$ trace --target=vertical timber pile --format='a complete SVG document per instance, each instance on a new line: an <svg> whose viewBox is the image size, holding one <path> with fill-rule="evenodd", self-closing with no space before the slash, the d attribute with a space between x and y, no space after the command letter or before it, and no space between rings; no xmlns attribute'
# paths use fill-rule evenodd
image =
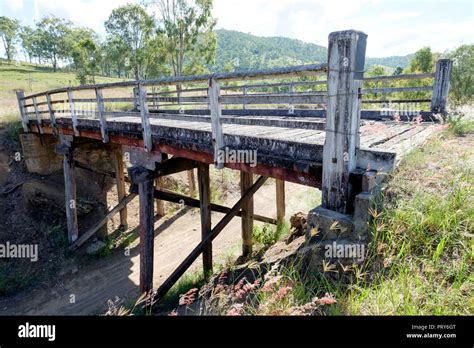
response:
<svg viewBox="0 0 474 348"><path fill-rule="evenodd" d="M253 197L250 197L242 206L241 224L242 234L242 255L247 256L251 254L252 250L252 240L253 222L254 206ZM253 184L253 175L250 173L241 171L240 175L241 196L244 196L249 189Z"/></svg>
<svg viewBox="0 0 474 348"><path fill-rule="evenodd" d="M328 58L328 72L326 134L323 152L322 207L345 214L350 206L349 198L350 194L349 176L356 166L356 148L359 141L360 101L359 96L363 74L366 41L367 35L361 32L351 30L349 31L334 32L329 35Z"/></svg>
<svg viewBox="0 0 474 348"><path fill-rule="evenodd" d="M201 164L198 167L198 175L199 193L200 203L201 225L201 230L202 240L204 240L208 237L210 233L212 228L211 223L211 212L210 189L210 184L209 165ZM203 256L203 269L205 277L212 273L212 243L209 243L209 245L205 247L202 254Z"/></svg>
<svg viewBox="0 0 474 348"><path fill-rule="evenodd" d="M276 179L276 196L277 222L277 226L280 228L284 222L285 214L286 214L285 209L285 182L284 180Z"/></svg>
<svg viewBox="0 0 474 348"><path fill-rule="evenodd" d="M143 167L133 167L129 169L129 175L133 184L137 184L139 193L140 227L139 225L140 243L140 291L143 293L148 293L153 288L153 271L154 237L154 183L153 173L149 170Z"/></svg>
<svg viewBox="0 0 474 348"><path fill-rule="evenodd" d="M124 168L124 164L123 157L121 151L117 151L115 154L115 177L117 189L118 198L118 202L122 202L126 195L125 184ZM126 204L120 211L120 228L125 230L127 227L127 209Z"/></svg>
<svg viewBox="0 0 474 348"><path fill-rule="evenodd" d="M73 143L73 136L60 135L60 143L56 148L56 153L63 156L63 166L65 190L65 205L67 221L68 235L68 239L70 244L76 241L78 237L78 226L76 206L77 206L76 195L76 183L74 173Z"/></svg>
<svg viewBox="0 0 474 348"><path fill-rule="evenodd" d="M436 70L434 79L432 99L431 108L431 112L436 113L442 114L446 114L446 108L448 95L449 91L451 74L453 62L449 59L438 59L436 66Z"/></svg>

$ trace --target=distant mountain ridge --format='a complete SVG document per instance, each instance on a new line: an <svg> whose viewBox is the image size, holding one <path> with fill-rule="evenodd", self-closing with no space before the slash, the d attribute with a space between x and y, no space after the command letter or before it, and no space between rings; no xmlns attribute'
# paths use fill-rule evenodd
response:
<svg viewBox="0 0 474 348"><path fill-rule="evenodd" d="M217 52L216 63L213 69L219 71L257 69L268 68L289 65L306 64L327 61L327 48L316 44L308 43L294 39L282 37L261 37L236 31L223 29L216 30L217 38ZM378 58L366 58L366 70L375 65L380 65L392 70L399 66L403 68L407 67L414 54L409 54L405 56L394 56Z"/></svg>

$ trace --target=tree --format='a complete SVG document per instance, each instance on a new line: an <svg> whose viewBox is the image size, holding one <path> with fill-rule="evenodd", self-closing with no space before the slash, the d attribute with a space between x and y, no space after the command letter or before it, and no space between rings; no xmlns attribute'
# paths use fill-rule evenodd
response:
<svg viewBox="0 0 474 348"><path fill-rule="evenodd" d="M0 16L0 36L2 39L6 55L8 62L10 62L15 52L15 43L18 37L18 32L20 27L19 20L11 19L5 16Z"/></svg>
<svg viewBox="0 0 474 348"><path fill-rule="evenodd" d="M469 45L463 45L448 53L449 58L453 59L453 65L450 86L450 96L455 103L459 104L473 101L474 93L474 44Z"/></svg>
<svg viewBox="0 0 474 348"><path fill-rule="evenodd" d="M190 74L201 73L205 71L207 65L213 62L215 55L217 38L213 31L216 21L211 15L212 5L212 0L158 0L154 3L158 6L159 14L159 26L158 31L163 37L164 48L168 63L172 66L173 74L180 77L183 73Z"/></svg>
<svg viewBox="0 0 474 348"><path fill-rule="evenodd" d="M119 78L124 77L127 73L128 65L129 58L127 57L128 51L127 47L124 44L121 39L114 36L109 36L102 50L104 54L104 59L102 60L103 70L108 71L108 75L116 74Z"/></svg>
<svg viewBox="0 0 474 348"><path fill-rule="evenodd" d="M410 63L410 71L414 73L418 72L419 73L426 73L433 72L434 68L434 56L429 47L424 47L416 52L414 57Z"/></svg>
<svg viewBox="0 0 474 348"><path fill-rule="evenodd" d="M71 53L71 58L72 58L77 77L81 84L91 83L95 84L95 76L96 76L100 66L102 58L102 53L97 34L92 29L77 28L72 30L69 38L72 42L70 44L72 48Z"/></svg>
<svg viewBox="0 0 474 348"><path fill-rule="evenodd" d="M105 24L106 30L109 36L115 40L119 41L118 46L122 48L126 48L127 58L128 58L136 80L139 80L145 69L147 44L154 29L154 23L152 18L141 5L135 4L129 4L124 6L114 9Z"/></svg>
<svg viewBox="0 0 474 348"><path fill-rule="evenodd" d="M25 57L31 64L32 60L32 59L35 55L34 44L34 31L31 27L27 26L22 26L19 31L19 37L21 41L21 45L23 49L25 56Z"/></svg>
<svg viewBox="0 0 474 348"><path fill-rule="evenodd" d="M36 33L37 31L36 44L40 55L50 61L53 67L54 72L57 72L58 61L70 56L71 45L70 44L69 36L71 32L71 22L55 17L44 17L41 21L36 24Z"/></svg>
<svg viewBox="0 0 474 348"><path fill-rule="evenodd" d="M376 65L372 67L367 73L368 76L381 76L386 75L384 67L377 65Z"/></svg>
<svg viewBox="0 0 474 348"><path fill-rule="evenodd" d="M403 72L403 68L399 66L397 66L393 73L393 75L401 75Z"/></svg>

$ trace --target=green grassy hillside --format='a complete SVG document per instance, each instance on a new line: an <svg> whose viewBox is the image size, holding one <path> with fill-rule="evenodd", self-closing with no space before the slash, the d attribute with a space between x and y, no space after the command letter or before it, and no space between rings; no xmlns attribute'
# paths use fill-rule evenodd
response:
<svg viewBox="0 0 474 348"><path fill-rule="evenodd" d="M211 67L211 70L223 71L231 67L236 70L255 69L269 68L279 66L303 64L327 61L327 48L319 45L303 42L299 40L281 37L261 37L236 31L221 29L216 31L218 40L217 55L215 66ZM408 66L413 54L403 56L395 56L379 58L366 58L366 70L375 65L380 65L386 67L389 72L399 66L403 68Z"/></svg>
<svg viewBox="0 0 474 348"><path fill-rule="evenodd" d="M8 64L5 60L0 60L0 121L11 118L16 116L18 112L18 108L15 91L20 89L24 90L26 94L29 94L66 86L75 86L79 84L74 72L59 71L54 74L53 69L45 66L36 66L32 64L15 62ZM96 77L96 82L100 83L120 81L118 78L100 77Z"/></svg>

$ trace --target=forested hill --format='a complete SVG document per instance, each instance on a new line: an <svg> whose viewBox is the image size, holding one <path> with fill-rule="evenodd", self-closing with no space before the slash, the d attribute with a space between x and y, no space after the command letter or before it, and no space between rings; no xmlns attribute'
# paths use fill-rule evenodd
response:
<svg viewBox="0 0 474 348"><path fill-rule="evenodd" d="M221 29L216 31L218 40L217 56L215 69L218 71L231 70L267 68L289 65L305 64L319 62L325 62L327 59L327 48L323 46L310 43L306 43L299 40L281 37L261 37L236 31ZM380 58L366 58L366 70L374 65L380 65L394 69L398 66L404 68L408 66L413 54L403 56L395 56Z"/></svg>

